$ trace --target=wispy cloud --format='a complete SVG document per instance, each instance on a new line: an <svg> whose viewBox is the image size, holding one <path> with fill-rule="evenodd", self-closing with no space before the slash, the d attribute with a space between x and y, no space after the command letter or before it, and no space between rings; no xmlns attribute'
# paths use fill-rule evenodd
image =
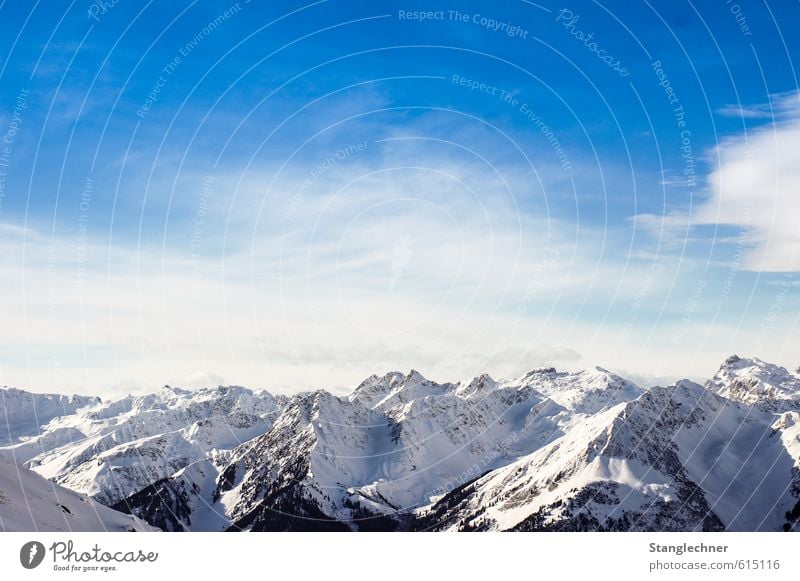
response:
<svg viewBox="0 0 800 581"><path fill-rule="evenodd" d="M800 271L800 233L797 226L797 217L800 213L800 149L800 99L797 93L781 96L774 105L781 115L774 123L760 126L724 140L717 147L714 153L720 162L708 177L708 197L692 215L693 224L715 224L737 226L743 229L742 243L747 247L743 261L744 268L757 271Z"/></svg>
<svg viewBox="0 0 800 581"><path fill-rule="evenodd" d="M800 96L794 92L771 95L769 102L749 105L735 104L729 104L717 109L717 113L723 116L730 117L738 117L748 119L781 119L795 116Z"/></svg>
<svg viewBox="0 0 800 581"><path fill-rule="evenodd" d="M415 368L445 381L487 371L505 377L542 364L577 365L582 348L596 339L594 323L574 319L574 309L587 301L600 305L629 296L637 273L624 256L602 250L608 231L570 223L530 203L538 197L525 173L427 150L408 156L386 147L376 155L339 159L319 175L327 155L285 169L282 174L264 166L242 178L220 174L213 181L213 195L200 200L200 182L184 202L186 218L171 221L165 247L124 238L78 241L68 234L47 235L34 228L0 227L0 245L8 260L0 272L11 283L0 288L0 300L8 308L7 331L0 345L3 374L9 384L59 390L103 385L105 393L151 388L166 383L194 385L222 380L258 387L289 389L353 385L376 371Z"/></svg>
<svg viewBox="0 0 800 581"><path fill-rule="evenodd" d="M691 225L691 217L685 212L674 210L662 215L647 213L637 214L629 219L637 229L643 230L646 234L659 240L666 246L674 246L680 244L684 244L690 239Z"/></svg>
<svg viewBox="0 0 800 581"><path fill-rule="evenodd" d="M778 95L773 103L750 108L746 114L754 118L761 109L778 112L773 122L760 125L724 139L705 157L711 162L716 162L704 181L704 189L694 198L694 207L675 207L665 214L643 213L630 218L636 226L660 242L663 248L685 246L690 240L706 240L709 244L734 245L740 247L741 260L738 268L761 272L795 272L800 270L800 232L797 227L797 217L800 213L800 150L796 147L800 139L800 101L798 93ZM716 230L714 239L698 231L698 226L737 226L741 231L733 237L723 230ZM668 173L662 184L676 185Z"/></svg>

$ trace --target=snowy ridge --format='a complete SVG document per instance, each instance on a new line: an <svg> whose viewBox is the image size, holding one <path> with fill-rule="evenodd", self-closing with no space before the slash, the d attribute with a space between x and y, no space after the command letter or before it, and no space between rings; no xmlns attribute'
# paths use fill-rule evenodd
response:
<svg viewBox="0 0 800 581"><path fill-rule="evenodd" d="M573 373L539 367L515 380L496 380L485 374L457 383L435 383L416 371L370 376L345 398L320 390L286 398L236 387L189 391L168 387L146 396L93 404L47 422L37 434L0 449L0 453L61 484L165 530L796 530L800 516L800 378L781 367L733 356L705 386L684 380L671 386L645 390L600 367Z"/></svg>
<svg viewBox="0 0 800 581"><path fill-rule="evenodd" d="M724 397L750 404L757 404L774 411L796 409L800 409L800 375L789 372L786 368L765 362L757 358L746 359L733 355L724 362L714 377L707 382L707 387Z"/></svg>
<svg viewBox="0 0 800 581"><path fill-rule="evenodd" d="M35 394L12 388L0 388L0 445L6 445L14 443L24 437L38 434L39 427L60 416L65 416L73 414L80 409L100 403L100 398L74 395L68 396L53 394Z"/></svg>
<svg viewBox="0 0 800 581"><path fill-rule="evenodd" d="M82 407L72 414L56 417L40 426L38 435L19 438L20 442L0 449L1 454L68 488L86 494L107 505L111 505L194 462L218 456L268 429L285 400L263 391L255 392L242 387L219 387L192 391L166 386L155 393L108 402L93 401L94 405Z"/></svg>
<svg viewBox="0 0 800 581"><path fill-rule="evenodd" d="M780 530L787 523L786 514L798 500L792 490L799 458L781 439L774 437L774 417L755 407L727 400L687 380L666 388L653 388L634 401L597 415L556 442L471 484L468 490L442 501L427 511L438 514L431 527L460 530Z"/></svg>

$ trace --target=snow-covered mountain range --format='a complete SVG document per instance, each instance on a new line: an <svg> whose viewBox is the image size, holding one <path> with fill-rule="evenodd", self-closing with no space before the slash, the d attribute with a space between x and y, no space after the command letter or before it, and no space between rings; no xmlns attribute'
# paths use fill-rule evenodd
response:
<svg viewBox="0 0 800 581"><path fill-rule="evenodd" d="M153 531L158 529L149 525L136 517L116 511L82 495L58 485L23 467L10 464L7 459L0 457L0 531L88 532L97 531L119 532L126 531Z"/></svg>
<svg viewBox="0 0 800 581"><path fill-rule="evenodd" d="M112 529L134 529L142 522L167 531L280 530L795 530L800 528L800 375L762 361L731 356L704 386L685 380L670 386L644 389L600 367L575 373L540 367L515 380L497 381L486 375L457 383L436 384L415 371L367 377L349 396L337 397L323 390L286 397L234 386L187 391L166 386L153 394L110 401L0 389L0 507L3 528L29 530L33 523L8 517L7 488L18 472L41 488L44 482L59 499L66 488L86 506L106 505ZM47 508L60 518L57 502Z"/></svg>

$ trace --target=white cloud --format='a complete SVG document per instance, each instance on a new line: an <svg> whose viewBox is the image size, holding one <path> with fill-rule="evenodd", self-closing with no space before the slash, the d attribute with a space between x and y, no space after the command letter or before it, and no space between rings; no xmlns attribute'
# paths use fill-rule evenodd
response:
<svg viewBox="0 0 800 581"><path fill-rule="evenodd" d="M530 174L424 148L393 149L370 144L368 152L338 161L315 180L308 177L327 156L308 156L279 172L272 166L215 176L214 192L200 212L203 175L189 176L194 185L181 204L185 214L170 220L166 246L154 248L99 242L79 248L69 235L51 237L32 229L0 228L0 250L9 258L0 267L0 274L9 283L0 287L0 301L7 313L0 354L4 383L35 389L114 393L152 389L166 383L191 386L225 381L280 391L355 385L370 373L416 368L436 380L455 380L487 371L496 376L513 376L532 367L551 364L567 368L592 365L648 367L659 363L659 337L651 333L648 305L672 307L670 294L677 266L665 255L653 266L628 256L629 232L596 229L544 211L540 200L557 197L557 188L535 182ZM637 216L638 226L668 230L678 237L689 219L677 213L665 217ZM699 346L686 339L674 359L681 362ZM716 368L720 353L698 364Z"/></svg>
<svg viewBox="0 0 800 581"><path fill-rule="evenodd" d="M638 214L630 218L637 230L640 229L649 235L659 240L663 245L670 246L685 244L690 240L691 228L691 218L687 213L679 211L671 211L663 215L648 213Z"/></svg>
<svg viewBox="0 0 800 581"><path fill-rule="evenodd" d="M777 95L772 103L747 108L737 112L748 118L771 117L774 122L756 127L721 141L706 158L716 165L706 178L706 187L700 202L692 208L672 209L663 215L644 213L631 217L637 227L657 239L666 248L685 245L701 236L696 227L710 225L736 227L741 230L732 235L727 231L715 231L714 244L737 245L742 269L759 272L795 272L800 270L800 225L797 218L800 213L800 142L800 93ZM672 184L667 175L661 185Z"/></svg>
<svg viewBox="0 0 800 581"><path fill-rule="evenodd" d="M168 236L184 243L157 249L89 241L81 246L69 234L50 236L32 228L0 227L0 249L8 258L0 267L6 285L0 287L5 329L0 345L0 361L4 383L37 390L99 392L106 395L153 389L164 384L191 386L229 381L239 384L288 391L317 387L354 386L370 373L416 368L438 380L454 380L486 371L504 377L541 364L575 363L579 347L595 340L597 329L576 319L570 307L588 296L602 303L627 292L620 260L609 260L601 254L603 232L516 210L501 180L476 168L444 160L435 160L436 172L424 170L330 176L323 191L310 191L288 221L283 218L288 195L274 193L265 200L263 223L255 224L252 199L243 204L251 216L234 216L225 246L221 243L230 192L222 177L215 184L214 204L204 217L196 261L186 243L192 236L193 222L172 225ZM298 182L289 180L276 191L292 193ZM520 177L514 176L512 187L520 192ZM338 195L326 189L346 186Z"/></svg>
<svg viewBox="0 0 800 581"><path fill-rule="evenodd" d="M777 119L794 116L797 105L797 94L792 92L770 95L770 102L750 105L734 104L729 104L722 107L717 110L718 114L728 117L738 117L746 119Z"/></svg>
<svg viewBox="0 0 800 581"><path fill-rule="evenodd" d="M756 271L800 271L800 228L798 224L800 213L800 117L800 102L797 93L781 97L779 108L783 113L780 120L772 124L761 126L720 142L715 152L718 164L708 177L708 198L692 214L692 222L697 225L710 224L737 226L743 228L742 242L746 247L743 259L743 268Z"/></svg>
<svg viewBox="0 0 800 581"><path fill-rule="evenodd" d="M643 311L623 321L613 314L605 321L601 315L614 303L627 314L639 301L660 302L673 272L670 268L654 270L645 298L638 298L643 273L632 266L582 261L591 254L568 238L555 258L534 247L537 231L522 240L524 260L515 263L516 238L495 231L495 252L489 252L489 234L473 227L474 243L465 247L467 266L487 267L493 278L504 273L506 278L481 283L481 276L459 274L459 270L436 259L436 246L447 243L422 220L408 263L395 288L391 289L393 247L376 233L392 224L389 215L361 231L363 241L376 241L349 249L346 268L306 261L308 248L301 238L282 265L262 247L258 253L205 258L196 265L177 253L88 244L81 252L69 238L0 229L0 249L9 259L0 264L0 301L4 306L4 332L0 344L0 374L7 385L43 391L77 391L108 396L154 389L166 383L189 387L228 382L284 393L319 387L348 390L372 373L415 368L435 380L451 381L487 372L496 377L513 377L535 366L554 365L561 370L600 365L608 368L649 369L657 365L668 324L661 324L655 336ZM689 333L677 344L671 361L680 362L682 375L713 370L727 354L715 351L738 330L728 330L711 341L701 333ZM335 228L323 235L323 246L337 240ZM786 336L784 330L775 328L774 341ZM686 361L693 361L694 370L684 369Z"/></svg>
<svg viewBox="0 0 800 581"><path fill-rule="evenodd" d="M179 385L186 388L204 387L222 385L226 384L225 378L221 376L206 370L195 372L181 378Z"/></svg>

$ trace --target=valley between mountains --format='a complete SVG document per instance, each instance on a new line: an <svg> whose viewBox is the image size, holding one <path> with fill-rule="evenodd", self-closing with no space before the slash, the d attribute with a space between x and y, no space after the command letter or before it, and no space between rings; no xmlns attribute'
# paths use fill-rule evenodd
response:
<svg viewBox="0 0 800 581"><path fill-rule="evenodd" d="M187 390L167 386L151 394L106 401L91 397L30 393L12 388L0 388L0 530L325 531L794 531L800 529L800 374L763 361L731 356L704 385L685 380L669 386L644 389L600 367L572 373L541 367L513 380L495 380L487 375L456 383L434 383L415 371L367 377L349 396L338 397L322 390L286 396L234 386Z"/></svg>

